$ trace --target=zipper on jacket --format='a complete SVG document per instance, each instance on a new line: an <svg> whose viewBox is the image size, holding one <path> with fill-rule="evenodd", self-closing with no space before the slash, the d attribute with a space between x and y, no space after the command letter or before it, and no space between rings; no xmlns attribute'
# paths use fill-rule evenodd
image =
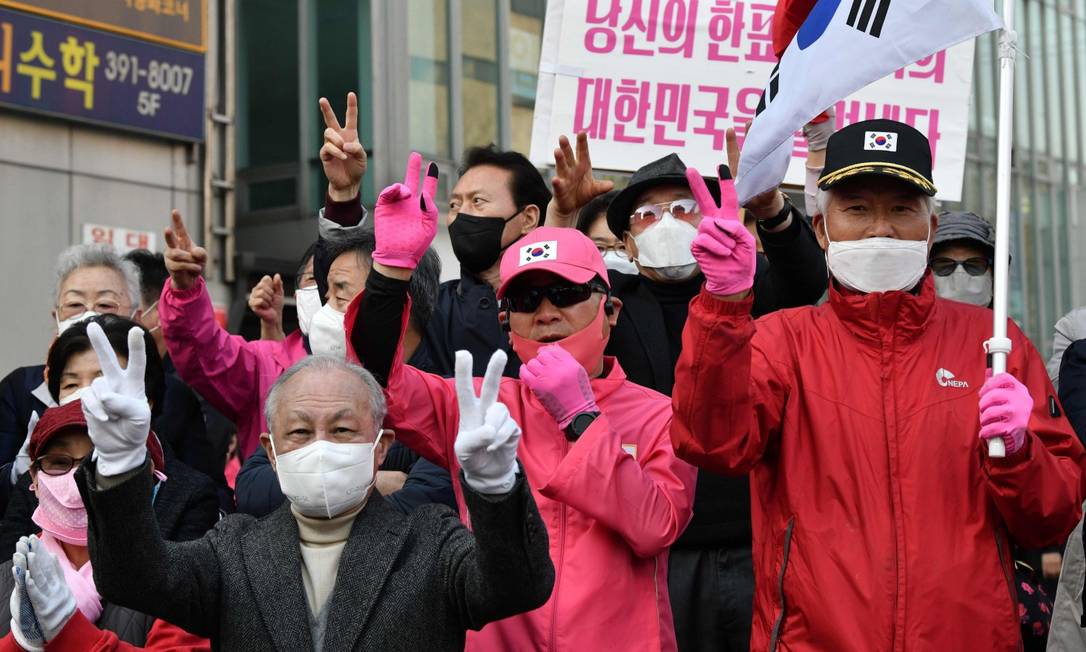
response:
<svg viewBox="0 0 1086 652"><path fill-rule="evenodd" d="M993 522L992 531L994 536L1000 567L1006 581L1009 595L1012 607L1012 611L1017 608L1018 603L1017 592L1015 585L1015 580L1008 570L1002 546L1002 541L997 524ZM1020 640L1019 646L1019 650L1023 649L1023 644Z"/></svg>
<svg viewBox="0 0 1086 652"><path fill-rule="evenodd" d="M773 626L769 648L770 652L775 652L779 644L781 633L786 612L784 589L785 574L787 569L795 520L794 515L789 521L785 532L782 561L778 577L778 597L780 605L780 612Z"/></svg>
<svg viewBox="0 0 1086 652"><path fill-rule="evenodd" d="M561 582L565 548L565 540L567 511L567 507L563 502L561 506L559 526L558 548L559 552L558 562L555 569L556 575L555 583L553 589L553 603L551 628L549 646L552 651L557 649L556 641L557 619L560 593L559 592Z"/></svg>

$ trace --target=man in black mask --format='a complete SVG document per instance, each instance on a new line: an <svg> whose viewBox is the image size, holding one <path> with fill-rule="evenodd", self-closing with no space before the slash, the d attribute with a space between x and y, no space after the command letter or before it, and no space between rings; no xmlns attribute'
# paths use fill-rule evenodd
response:
<svg viewBox="0 0 1086 652"><path fill-rule="evenodd" d="M449 377L454 376L455 352L462 349L471 352L475 361L474 375L482 376L492 351L500 348L509 354L505 375L516 377L521 360L511 351L508 335L501 330L495 293L499 280L499 264L502 253L525 234L540 225L552 196L546 183L536 168L521 154L511 151L501 152L492 146L467 149L459 171L459 178L449 197L448 223L452 247L461 267L461 278L442 284L422 345L429 357L434 373Z"/></svg>

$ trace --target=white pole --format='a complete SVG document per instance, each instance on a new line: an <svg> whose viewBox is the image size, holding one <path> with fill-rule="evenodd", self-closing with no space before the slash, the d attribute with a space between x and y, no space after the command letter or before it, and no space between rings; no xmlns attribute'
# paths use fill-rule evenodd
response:
<svg viewBox="0 0 1086 652"><path fill-rule="evenodd" d="M1014 29L1014 0L1003 0L1003 28L1000 41L1000 91L998 136L996 242L994 260L994 311L993 336L985 345L986 351L992 355L992 375L1006 372L1008 355L1011 350L1011 342L1007 337L1008 303L1009 282L1008 284L1012 169L1014 70L1016 55L1017 34ZM1006 453L1003 439L995 438L988 441L989 456L995 458L1005 457Z"/></svg>

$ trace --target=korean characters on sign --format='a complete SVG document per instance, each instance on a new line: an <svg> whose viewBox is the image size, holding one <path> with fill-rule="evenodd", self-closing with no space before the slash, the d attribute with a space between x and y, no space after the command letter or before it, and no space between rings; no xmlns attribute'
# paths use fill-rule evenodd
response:
<svg viewBox="0 0 1086 652"><path fill-rule="evenodd" d="M626 171L631 164L682 149L688 164L711 170L726 153L725 131L735 127L740 147L777 61L772 48L771 23L777 6L775 1L707 0L551 0L563 6L548 8L548 19L562 22L555 39L545 39L541 72L554 71L554 81L541 80L535 118L549 121L545 129L535 129L534 136L547 135L547 147L533 147L533 161L543 165L558 135L585 130L593 141L593 160L597 167ZM918 62L840 102L836 106L838 127L873 118L889 118L909 123L929 136L938 168L943 157L947 165L964 170L966 128L945 135L942 130L951 120L967 125L973 54L971 41ZM807 141L799 131L793 140L793 164L786 182L802 184Z"/></svg>

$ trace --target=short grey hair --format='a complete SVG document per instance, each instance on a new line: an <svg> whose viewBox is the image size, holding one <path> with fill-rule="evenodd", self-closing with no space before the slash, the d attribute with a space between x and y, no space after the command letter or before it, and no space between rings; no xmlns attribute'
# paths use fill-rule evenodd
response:
<svg viewBox="0 0 1086 652"><path fill-rule="evenodd" d="M834 192L832 188L825 190L818 188L815 196L817 208L817 214L825 216ZM921 193L922 198L925 201L926 209L929 215L934 215L937 210L937 202L935 198Z"/></svg>
<svg viewBox="0 0 1086 652"><path fill-rule="evenodd" d="M293 365L276 380L266 397L264 408L264 416L270 433L274 433L273 416L276 414L284 387L296 376L305 371L310 370L326 372L333 371L345 371L358 377L365 387L374 424L375 432L381 430L387 412L387 408L382 388L371 373L362 367L328 355L309 355Z"/></svg>
<svg viewBox="0 0 1086 652"><path fill-rule="evenodd" d="M56 268L57 283L54 304L59 303L61 286L72 273L82 268L103 267L116 271L124 280L128 293L131 307L136 310L141 304L139 268L131 261L123 258L111 245L102 243L74 245L64 250L57 259Z"/></svg>

